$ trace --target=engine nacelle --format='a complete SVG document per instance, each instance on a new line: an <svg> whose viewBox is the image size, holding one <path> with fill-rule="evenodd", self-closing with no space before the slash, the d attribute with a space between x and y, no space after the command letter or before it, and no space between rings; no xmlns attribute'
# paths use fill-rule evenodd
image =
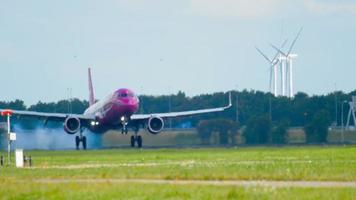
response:
<svg viewBox="0 0 356 200"><path fill-rule="evenodd" d="M164 127L164 122L162 118L153 116L154 117L149 118L148 123L148 131L153 134L159 134L157 133L161 132Z"/></svg>
<svg viewBox="0 0 356 200"><path fill-rule="evenodd" d="M73 134L77 133L80 129L81 127L81 123L79 118L75 117L69 117L65 119L63 126L64 126L64 130L69 134Z"/></svg>

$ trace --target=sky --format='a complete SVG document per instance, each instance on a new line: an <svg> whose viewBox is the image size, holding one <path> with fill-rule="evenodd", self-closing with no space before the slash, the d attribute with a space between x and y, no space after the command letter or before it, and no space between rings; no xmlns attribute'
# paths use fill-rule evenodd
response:
<svg viewBox="0 0 356 200"><path fill-rule="evenodd" d="M0 0L0 71L2 83L0 85L0 100L7 101L22 99L28 106L39 101L48 102L64 99L70 96L88 100L87 68L92 67L94 87L96 98L100 99L117 88L131 88L138 94L154 95L171 94L182 90L189 96L231 90L269 90L269 65L254 47L257 46L268 55L272 57L275 52L269 44L279 45L288 38L287 49L300 28L305 27L292 52L299 55L294 62L294 80L295 90L312 94L328 94L336 89L346 92L355 90L356 60L356 2L351 0L182 0L105 0L101 1L87 0L39 1Z"/></svg>

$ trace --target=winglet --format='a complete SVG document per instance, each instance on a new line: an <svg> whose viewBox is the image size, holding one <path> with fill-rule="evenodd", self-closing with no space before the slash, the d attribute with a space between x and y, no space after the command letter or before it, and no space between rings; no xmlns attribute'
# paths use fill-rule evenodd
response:
<svg viewBox="0 0 356 200"><path fill-rule="evenodd" d="M95 102L93 87L92 82L91 74L91 70L92 69L88 68L88 82L89 86L88 84L89 88L89 104L90 106L94 104Z"/></svg>
<svg viewBox="0 0 356 200"><path fill-rule="evenodd" d="M232 102L231 91L229 93L229 103L227 107L228 108L232 106Z"/></svg>

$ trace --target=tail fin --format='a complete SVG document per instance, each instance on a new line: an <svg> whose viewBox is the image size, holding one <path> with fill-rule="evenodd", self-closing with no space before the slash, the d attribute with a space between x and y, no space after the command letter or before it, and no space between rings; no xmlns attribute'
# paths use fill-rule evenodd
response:
<svg viewBox="0 0 356 200"><path fill-rule="evenodd" d="M89 104L90 106L94 104L95 103L94 94L91 75L91 70L92 69L88 68L88 82L89 86L88 84L89 88Z"/></svg>

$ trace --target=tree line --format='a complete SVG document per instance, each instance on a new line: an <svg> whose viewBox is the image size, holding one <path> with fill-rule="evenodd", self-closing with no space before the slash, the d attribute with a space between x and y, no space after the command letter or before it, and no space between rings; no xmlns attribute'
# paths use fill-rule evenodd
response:
<svg viewBox="0 0 356 200"><path fill-rule="evenodd" d="M348 105L342 103L345 101L350 101L352 96L356 96L356 90L349 93L338 91L324 95L316 95L310 96L302 92L297 93L294 98L280 97L276 97L269 93L251 90L244 90L242 91L232 91L232 99L233 103L232 108L224 112L201 115L185 118L181 118L172 120L172 127L180 128L182 124L188 124L199 129L199 122L205 124L209 122L221 127L219 124L230 123L233 131L237 127L246 127L245 132L251 134L245 136L246 142L251 143L259 143L283 141L283 132L288 127L304 127L305 131L309 133L310 140L321 141L326 137L323 134L325 128L319 126L321 123L326 128L332 124L341 126L341 106L344 106L344 120L347 117ZM184 92L178 92L177 94L156 96L146 95L139 96L140 104L139 113L146 113L169 112L200 109L224 106L228 105L228 94L221 92L210 94L204 94L191 97L186 96ZM81 114L89 106L88 101L74 98L72 99L46 103L40 101L34 105L26 106L22 100L8 101L0 101L0 108L46 112L71 113ZM226 133L231 130L222 130ZM218 122L212 122L215 118ZM27 122L23 121L24 125L25 127ZM219 119L229 120L228 122ZM200 134L204 132L202 128ZM236 122L236 124L231 124L232 122ZM223 141L227 141L226 137Z"/></svg>

